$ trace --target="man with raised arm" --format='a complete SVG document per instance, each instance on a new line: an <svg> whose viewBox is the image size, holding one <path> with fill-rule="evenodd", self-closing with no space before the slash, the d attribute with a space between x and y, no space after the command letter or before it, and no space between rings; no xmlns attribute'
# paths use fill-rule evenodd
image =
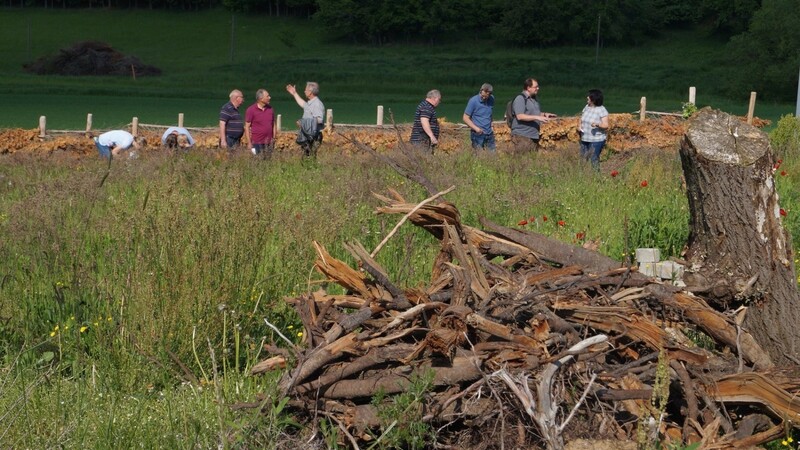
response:
<svg viewBox="0 0 800 450"><path fill-rule="evenodd" d="M322 131L324 124L325 107L319 97L319 85L315 82L307 82L304 93L306 101L298 94L295 85L287 85L286 89L294 98L296 102L303 110L302 118L297 122L299 129L297 141L300 145L304 152L304 157L316 157L316 152L322 142Z"/></svg>

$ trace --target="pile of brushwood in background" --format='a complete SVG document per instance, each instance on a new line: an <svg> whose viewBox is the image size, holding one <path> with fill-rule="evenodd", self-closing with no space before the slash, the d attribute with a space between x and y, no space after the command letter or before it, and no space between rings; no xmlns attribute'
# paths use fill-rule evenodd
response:
<svg viewBox="0 0 800 450"><path fill-rule="evenodd" d="M60 49L56 54L42 57L31 63L24 65L24 71L38 75L97 76L109 75L130 76L134 78L137 76L155 76L161 74L161 70L156 67L142 63L137 57L123 54L113 48L108 43L93 41L84 41L75 44L71 47Z"/></svg>
<svg viewBox="0 0 800 450"><path fill-rule="evenodd" d="M611 114L610 119L611 128L609 134L608 147L611 151L622 152L643 148L674 148L685 129L685 120L679 117L663 116L642 121L630 114ZM76 157L97 154L93 142L85 137L83 132L57 132L41 138L38 130L9 129L0 131L0 153L63 154ZM361 142L379 150L396 150L400 144L397 131L391 126L381 127L335 126L325 131L324 144L320 151L353 151L356 147L348 140L351 135ZM578 142L577 117L556 119L543 125L541 143L545 148ZM442 122L442 134L438 151L451 152L463 147L469 130L463 125ZM214 128L191 129L199 149L218 148L218 130ZM160 142L161 134L165 128L139 126L139 135L145 137L148 144L146 151L157 151L161 149ZM283 130L277 138L275 148L279 152L299 151L295 142L296 132ZM495 127L499 149L510 148L510 134L506 125L497 123ZM407 139L410 133L410 125L397 125L403 139ZM757 126L765 126L770 122L756 119Z"/></svg>

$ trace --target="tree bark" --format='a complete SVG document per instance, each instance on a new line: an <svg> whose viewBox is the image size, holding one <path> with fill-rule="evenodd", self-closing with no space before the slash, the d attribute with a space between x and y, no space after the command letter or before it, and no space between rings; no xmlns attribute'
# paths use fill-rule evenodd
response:
<svg viewBox="0 0 800 450"><path fill-rule="evenodd" d="M800 300L798 296L790 236L781 225L781 211L773 177L774 163L768 137L758 129L720 111L703 108L690 122L681 144L680 154L686 182L690 216L690 232L686 257L690 265L685 276L686 283L696 292L702 292L713 306L723 311L747 307L742 326L768 354L773 363L799 362L800 358Z"/></svg>

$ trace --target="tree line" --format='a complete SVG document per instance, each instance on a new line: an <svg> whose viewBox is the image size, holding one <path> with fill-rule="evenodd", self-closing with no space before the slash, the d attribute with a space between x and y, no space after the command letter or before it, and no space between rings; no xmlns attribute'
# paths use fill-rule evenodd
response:
<svg viewBox="0 0 800 450"><path fill-rule="evenodd" d="M197 10L223 8L233 13L262 14L284 17L296 17L314 20L334 38L377 45L395 42L436 42L467 37L491 38L501 45L542 47L569 45L635 45L666 30L678 28L700 28L728 42L720 51L726 52L737 69L725 83L730 91L755 90L773 100L794 100L800 56L800 0L560 0L552 2L508 0L158 0L5 0L8 6L17 7Z"/></svg>
<svg viewBox="0 0 800 450"><path fill-rule="evenodd" d="M408 0L404 1L382 0L5 0L8 7L83 8L198 10L224 8L233 12L264 14L279 16L312 17L331 30L356 41L382 43L397 40L433 40L453 32L486 32L505 42L522 45L555 45L594 42L599 22L603 41L608 43L633 42L668 27L701 24L708 25L716 32L733 35L745 31L752 15L761 7L762 0L561 0L553 2L520 2L516 0Z"/></svg>

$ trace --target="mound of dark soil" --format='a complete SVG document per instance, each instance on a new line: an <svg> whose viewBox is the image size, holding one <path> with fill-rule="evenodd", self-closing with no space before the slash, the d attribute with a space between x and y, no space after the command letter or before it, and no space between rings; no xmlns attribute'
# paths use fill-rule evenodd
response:
<svg viewBox="0 0 800 450"><path fill-rule="evenodd" d="M69 75L73 76L92 75L152 76L161 74L161 70L156 67L144 64L138 58L120 53L106 43L94 41L85 41L76 44L69 48L59 50L55 55L45 56L23 66L24 70L30 73L42 75Z"/></svg>

